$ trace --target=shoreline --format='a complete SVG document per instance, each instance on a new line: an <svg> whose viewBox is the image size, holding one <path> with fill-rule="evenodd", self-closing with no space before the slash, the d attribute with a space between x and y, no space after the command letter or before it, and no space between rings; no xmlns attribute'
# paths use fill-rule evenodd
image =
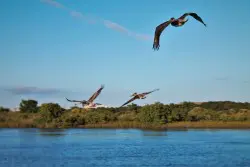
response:
<svg viewBox="0 0 250 167"><path fill-rule="evenodd" d="M94 128L107 129L139 129L166 130L171 129L169 130L193 129L250 129L250 122L238 122L234 121L230 122L208 121L204 121L202 122L178 122L170 123L162 125L146 124L148 125L142 124L138 124L131 122L133 124L123 124L117 125L117 123L94 124L85 125L81 125L77 127L79 128L91 128L96 129Z"/></svg>
<svg viewBox="0 0 250 167"><path fill-rule="evenodd" d="M250 129L250 121L246 121L242 122L238 121L229 121L225 122L221 121L202 121L198 122L177 122L160 125L158 124L144 124L137 122L112 122L106 123L90 124L74 126L62 127L58 127L48 126L46 127L36 126L32 124L28 124L16 123L10 122L0 123L0 128L29 128L50 129L68 129L72 128L87 129L134 129L155 130L178 130L199 129Z"/></svg>

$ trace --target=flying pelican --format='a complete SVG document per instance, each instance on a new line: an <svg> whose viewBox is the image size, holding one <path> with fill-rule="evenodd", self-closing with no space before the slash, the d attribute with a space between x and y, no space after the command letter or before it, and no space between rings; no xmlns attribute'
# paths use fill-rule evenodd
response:
<svg viewBox="0 0 250 167"><path fill-rule="evenodd" d="M153 49L155 50L159 50L160 44L159 45L160 41L160 37L165 28L170 24L175 27L180 27L184 25L188 20L187 18L186 20L184 19L188 16L191 16L196 19L196 20L200 22L205 26L207 25L203 22L203 21L200 16L199 16L195 13L193 13L189 12L191 13L186 13L182 15L182 16L177 19L176 19L173 17L169 20L165 22L162 23L155 28L155 33L154 38Z"/></svg>
<svg viewBox="0 0 250 167"><path fill-rule="evenodd" d="M66 97L67 101L72 102L77 102L81 103L84 108L85 106L86 105L91 106L100 105L100 103L93 103L94 100L99 96L101 92L104 87L104 85L101 85L101 86L87 101L85 100L80 100L82 101L76 100L70 100L67 98Z"/></svg>
<svg viewBox="0 0 250 167"><path fill-rule="evenodd" d="M144 99L147 97L145 96L151 93L160 90L158 89L154 89L154 90L147 92L142 93L140 94L134 93L129 97L134 97L132 98L125 103L120 107L122 107L131 102L137 99Z"/></svg>

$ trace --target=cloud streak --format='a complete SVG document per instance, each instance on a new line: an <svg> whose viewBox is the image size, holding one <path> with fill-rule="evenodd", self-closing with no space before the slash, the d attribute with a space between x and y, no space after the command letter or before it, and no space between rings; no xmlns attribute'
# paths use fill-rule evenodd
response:
<svg viewBox="0 0 250 167"><path fill-rule="evenodd" d="M215 80L218 81L228 81L232 82L234 80L228 76L224 76L226 77L216 77ZM242 80L238 79L237 82L241 82L245 84L246 84L250 83L250 80Z"/></svg>
<svg viewBox="0 0 250 167"><path fill-rule="evenodd" d="M42 88L34 87L22 86L24 87L19 87L5 88L4 90L12 94L17 95L51 95L60 93L64 92L62 90L53 88Z"/></svg>
<svg viewBox="0 0 250 167"><path fill-rule="evenodd" d="M129 31L129 30L122 26L114 22L112 22L108 20L104 20L103 22L106 27L114 30L117 31L124 33L125 33L130 36L131 35L133 34Z"/></svg>
<svg viewBox="0 0 250 167"><path fill-rule="evenodd" d="M84 15L80 12L79 12L72 10L69 12L71 16L77 18L78 19L82 19L86 21L90 24L95 24L96 22L96 20L92 19L91 18Z"/></svg>
<svg viewBox="0 0 250 167"><path fill-rule="evenodd" d="M60 3L57 2L53 0L40 0L41 2L46 3L52 6L59 8L65 9L65 6Z"/></svg>
<svg viewBox="0 0 250 167"><path fill-rule="evenodd" d="M220 81L228 81L229 79L229 77L218 77L216 78L215 79L215 80Z"/></svg>
<svg viewBox="0 0 250 167"><path fill-rule="evenodd" d="M250 81L245 80L245 81L242 82L246 84L250 83Z"/></svg>
<svg viewBox="0 0 250 167"><path fill-rule="evenodd" d="M83 19L89 23L89 24L93 24L98 22L102 23L105 27L110 29L127 35L131 37L133 37L138 40L140 40L147 41L152 39L153 37L153 36L146 34L141 34L134 32L123 26L119 24L112 21L100 18L101 19L93 19L86 15L82 13L69 8L58 2L54 0L40 0L41 2L46 3L49 5L54 6L54 7L64 9L68 11L71 16L76 18Z"/></svg>

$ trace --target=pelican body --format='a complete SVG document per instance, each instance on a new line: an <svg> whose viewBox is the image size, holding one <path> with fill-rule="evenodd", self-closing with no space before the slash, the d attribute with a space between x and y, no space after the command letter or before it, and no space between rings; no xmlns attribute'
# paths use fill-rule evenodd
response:
<svg viewBox="0 0 250 167"><path fill-rule="evenodd" d="M171 25L175 27L180 27L184 25L188 20L189 19L185 20L180 18L178 19L176 19L172 17L171 20L171 22L172 20Z"/></svg>
<svg viewBox="0 0 250 167"><path fill-rule="evenodd" d="M66 101L73 102L77 102L81 103L83 108L96 108L96 107L101 105L102 107L102 104L98 103L94 103L94 100L99 96L101 92L104 87L104 85L101 85L101 87L87 100L70 100L66 98L68 100Z"/></svg>
<svg viewBox="0 0 250 167"><path fill-rule="evenodd" d="M148 92L140 93L141 94L134 93L130 96L133 97L121 106L122 107L133 101L137 99L144 99L147 97L145 96L151 93L159 90L160 89L155 89L153 90Z"/></svg>

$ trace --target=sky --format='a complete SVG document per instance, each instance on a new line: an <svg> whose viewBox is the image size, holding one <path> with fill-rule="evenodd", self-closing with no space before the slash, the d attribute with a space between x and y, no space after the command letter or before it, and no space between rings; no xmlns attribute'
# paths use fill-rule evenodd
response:
<svg viewBox="0 0 250 167"><path fill-rule="evenodd" d="M226 4L224 0L190 0L187 4L180 0L151 0L124 1L110 0L105 1L95 0L24 0L0 0L0 79L0 106L9 107L18 107L21 99L36 99L40 104L49 102L58 103L65 108L75 105L66 101L65 97L78 100L87 99L104 83L105 87L100 95L95 101L110 106L120 106L129 99L131 94L135 92L140 93L159 88L160 90L149 95L146 99L134 101L137 105L149 104L158 101L165 103L177 103L185 101L211 101L226 100L246 102L250 102L250 24L249 20L250 14L250 0L227 0ZM161 35L160 48L157 52L152 49L155 27L173 17L177 18L186 12L196 12L207 25L207 28L190 16L188 22L182 27L176 28L169 25Z"/></svg>

